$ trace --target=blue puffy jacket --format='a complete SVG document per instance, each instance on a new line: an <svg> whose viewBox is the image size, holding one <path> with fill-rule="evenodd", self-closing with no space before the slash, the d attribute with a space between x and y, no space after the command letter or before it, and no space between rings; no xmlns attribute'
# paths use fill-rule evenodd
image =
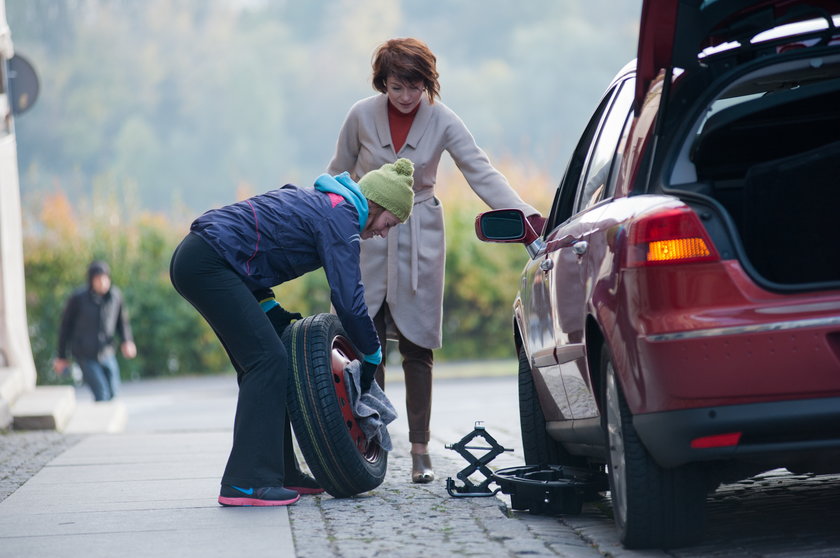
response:
<svg viewBox="0 0 840 558"><path fill-rule="evenodd" d="M381 346L365 302L360 270L360 225L366 221L367 204L355 187L353 192L345 192L333 178L323 174L319 179L319 185L327 183L329 191L287 185L243 201L206 212L192 223L191 232L203 238L239 273L247 286L253 291L270 288L323 266L331 291L331 302L348 335L358 350L365 354L375 354ZM342 176L334 178L350 180Z"/></svg>

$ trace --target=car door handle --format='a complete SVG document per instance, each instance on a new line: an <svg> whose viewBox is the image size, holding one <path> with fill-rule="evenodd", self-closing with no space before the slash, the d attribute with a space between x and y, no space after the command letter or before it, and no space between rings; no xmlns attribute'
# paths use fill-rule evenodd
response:
<svg viewBox="0 0 840 558"><path fill-rule="evenodd" d="M557 241L557 247L562 248L567 247L572 245L580 239L572 235L565 235Z"/></svg>
<svg viewBox="0 0 840 558"><path fill-rule="evenodd" d="M588 242L581 240L572 244L572 249L575 254L579 256L583 255L587 252L588 248Z"/></svg>
<svg viewBox="0 0 840 558"><path fill-rule="evenodd" d="M543 272L547 272L551 270L552 269L554 265L553 260L547 258L540 263L539 267Z"/></svg>

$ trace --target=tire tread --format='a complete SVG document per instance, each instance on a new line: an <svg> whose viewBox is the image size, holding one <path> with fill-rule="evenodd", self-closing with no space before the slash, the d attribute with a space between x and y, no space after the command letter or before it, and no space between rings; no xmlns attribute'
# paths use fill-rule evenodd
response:
<svg viewBox="0 0 840 558"><path fill-rule="evenodd" d="M317 314L296 322L289 327L283 337L289 351L291 372L288 401L290 419L302 453L311 472L326 491L335 497L347 497L371 490L382 484L387 466L387 452L380 448L375 460L369 461L358 450L345 423L335 390L332 369L332 340L339 335L347 337L338 318L331 314Z"/></svg>

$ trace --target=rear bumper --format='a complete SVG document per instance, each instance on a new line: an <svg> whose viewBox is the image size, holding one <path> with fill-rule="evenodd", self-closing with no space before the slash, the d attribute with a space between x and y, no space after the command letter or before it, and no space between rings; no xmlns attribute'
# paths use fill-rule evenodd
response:
<svg viewBox="0 0 840 558"><path fill-rule="evenodd" d="M771 293L756 286L737 261L727 260L717 263L630 270L623 272L624 296L618 311L616 327L605 329L628 404L634 415L724 405L784 400L794 397L823 398L840 396L840 290L791 294ZM606 317L598 316L599 322L609 324Z"/></svg>
<svg viewBox="0 0 840 558"><path fill-rule="evenodd" d="M778 467L785 466L785 455L821 454L836 452L840 457L840 397L722 406L641 414L634 416L633 423L642 441L655 461L661 466L671 468L691 462L721 460L733 460L775 462ZM739 444L728 447L693 448L690 443L697 438L740 431L741 435Z"/></svg>

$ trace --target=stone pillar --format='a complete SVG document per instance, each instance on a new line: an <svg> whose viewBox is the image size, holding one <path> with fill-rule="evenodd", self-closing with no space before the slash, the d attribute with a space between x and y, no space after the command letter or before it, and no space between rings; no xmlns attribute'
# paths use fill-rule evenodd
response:
<svg viewBox="0 0 840 558"><path fill-rule="evenodd" d="M17 169L16 150L13 133L0 138L0 368L14 368L23 372L23 389L30 389L35 386L36 376L29 339L26 310L25 281L23 262L21 211Z"/></svg>
<svg viewBox="0 0 840 558"><path fill-rule="evenodd" d="M4 1L0 0L0 65L2 69L2 85L0 89L0 429L7 425L8 407L23 392L35 389L36 375L30 343L27 323L22 238L22 224L16 144L8 89L7 62L13 55L11 38L5 17Z"/></svg>

